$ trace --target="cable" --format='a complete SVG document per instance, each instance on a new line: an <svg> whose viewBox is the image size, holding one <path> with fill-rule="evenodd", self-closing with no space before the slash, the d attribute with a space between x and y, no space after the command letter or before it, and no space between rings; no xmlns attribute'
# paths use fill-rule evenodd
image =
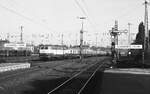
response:
<svg viewBox="0 0 150 94"><path fill-rule="evenodd" d="M86 11L85 10L85 8L82 7L78 1L79 0L74 0L75 2L81 10L86 17L87 17L89 22L91 25L93 27L93 24L88 14L88 12L86 12L88 10L87 8ZM93 29L94 29L95 28L93 28Z"/></svg>
<svg viewBox="0 0 150 94"><path fill-rule="evenodd" d="M74 0L75 2L81 10L86 17L87 15L86 11L85 11L77 0Z"/></svg>
<svg viewBox="0 0 150 94"><path fill-rule="evenodd" d="M109 20L110 23L110 20L114 20L113 21L118 19L122 19L126 17L126 18L130 18L129 15L130 17L132 13L133 14L137 12L138 11L140 11L137 9L137 5L129 9L125 8L121 10L123 10L122 14L119 15L114 18L118 18L116 19L112 18L114 19L111 18L106 20L105 22L106 24Z"/></svg>
<svg viewBox="0 0 150 94"><path fill-rule="evenodd" d="M23 15L22 14L11 9L4 6L0 4L0 7L8 11L21 17L33 23L41 25L47 29L49 30L56 31L48 27L43 25L43 24L40 23L35 21L35 20Z"/></svg>
<svg viewBox="0 0 150 94"><path fill-rule="evenodd" d="M33 22L33 20L17 12L13 10L8 8L1 5L0 6L0 7L10 12L19 16L20 16L25 19Z"/></svg>
<svg viewBox="0 0 150 94"><path fill-rule="evenodd" d="M90 24L93 25L93 22L95 24L93 20L90 19L92 19L89 15L89 10L87 5L85 1L83 0L81 0L83 3L85 7L85 9L87 12Z"/></svg>

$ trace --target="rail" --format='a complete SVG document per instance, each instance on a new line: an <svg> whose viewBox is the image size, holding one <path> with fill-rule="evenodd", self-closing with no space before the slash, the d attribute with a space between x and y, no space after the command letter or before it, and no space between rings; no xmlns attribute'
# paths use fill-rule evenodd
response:
<svg viewBox="0 0 150 94"><path fill-rule="evenodd" d="M66 84L70 81L73 80L73 79L81 74L92 67L98 63L99 62L97 62L93 64L84 69L78 73L68 79L61 84L59 85L55 88L47 93L48 94L52 94L53 93ZM92 75L91 77L90 75L90 77L83 87L81 88L78 94L80 94L86 85L87 83L88 85L88 83L92 77L93 77L96 72L104 63L102 60L103 63L97 68L96 69Z"/></svg>
<svg viewBox="0 0 150 94"><path fill-rule="evenodd" d="M84 85L79 91L78 94L82 94L81 93L84 89L86 86L90 81L97 71L101 68L104 63L104 62L97 68L96 69L89 78Z"/></svg>

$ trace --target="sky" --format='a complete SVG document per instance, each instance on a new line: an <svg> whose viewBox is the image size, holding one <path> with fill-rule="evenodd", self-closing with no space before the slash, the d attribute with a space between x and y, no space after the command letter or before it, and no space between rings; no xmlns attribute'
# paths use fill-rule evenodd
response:
<svg viewBox="0 0 150 94"><path fill-rule="evenodd" d="M19 42L20 37L20 27L23 26L23 41L29 43L42 44L40 43L47 44L62 44L62 38L65 45L74 45L79 44L81 25L82 21L78 18L81 17L85 17L83 31L84 29L84 43L92 45L103 46L110 46L110 41L111 43L109 31L114 26L115 20L117 20L119 24L119 30L129 29L128 28L128 23L131 23L131 33L135 34L136 33L138 32L138 26L141 21L143 21L144 17L144 0L0 0L0 37L1 39L5 39L9 34L9 37L10 41L15 42ZM123 35L120 39L121 43L123 42L121 41L127 40L127 36ZM132 39L136 38L133 34ZM149 7L148 10L149 12ZM63 34L63 38L62 37Z"/></svg>

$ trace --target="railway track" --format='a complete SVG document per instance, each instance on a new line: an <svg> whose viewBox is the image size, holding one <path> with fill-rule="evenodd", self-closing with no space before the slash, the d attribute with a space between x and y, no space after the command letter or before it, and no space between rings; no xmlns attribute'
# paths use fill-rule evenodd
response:
<svg viewBox="0 0 150 94"><path fill-rule="evenodd" d="M26 74L37 71L43 69L52 69L58 66L61 66L69 63L71 62L64 62L62 63L61 61L53 62L47 62L49 61L45 62L39 63L37 65L33 65L31 68L27 69L23 69L12 71L13 72L0 73L0 83L2 81L10 78L11 79L14 77L19 76L25 74Z"/></svg>
<svg viewBox="0 0 150 94"><path fill-rule="evenodd" d="M0 92L1 90L5 92L9 91L7 89L8 84L6 87L5 82L12 82L16 84L17 85L12 84L8 86L13 87L11 86L15 87L14 89L12 88L12 90L7 93L3 93L5 94L9 94L11 92L16 92L11 94L25 94L27 93L15 93L18 92L16 89L15 85L16 86L18 86L15 81L19 81L18 80L22 81L22 78L27 77L29 77L28 80L25 80L26 81L30 80L30 76L32 76L32 74L39 73L42 71L43 74L44 70L47 70L52 71L45 74L48 76L48 79L57 79L55 80L59 79L57 78L62 79L60 78L64 79L59 81L59 83L55 84L55 82L53 81L55 85L50 86L49 90L47 87L46 91L42 91L44 90L41 87L42 93L40 91L39 93L39 88L37 92L35 91L29 90L27 94L67 94L69 94L64 91L69 85L67 84L74 83L70 85L76 84L76 79L78 84L77 88L79 85L80 87L72 93L68 93L71 94L78 94L79 90L81 89L80 93L81 92L85 90L83 89L87 87L86 86L90 81L93 77L96 72L101 68L101 66L105 65L105 62L103 65L103 62L107 58L99 58L99 61L102 61L102 62L96 62L94 64L95 59L93 58L89 59L85 59L84 64L86 66L78 68L81 64L79 62L77 63L76 59L72 62L75 64L69 63L73 60L58 61L54 61L50 62L39 63L35 66L34 66L29 69L22 70L15 72L14 72L9 75L1 75L0 73ZM44 86L42 81L44 81L44 79L40 81L37 80L35 79L35 83L37 81L39 81L37 82ZM73 66L75 65L79 65L77 67L75 67ZM65 93L57 93L63 91ZM71 86L72 88L76 88L77 87ZM49 80L46 84L50 83ZM78 83L78 81L81 81L81 83ZM59 68L63 68L61 69L59 71ZM88 78L90 79L88 81L87 77ZM38 76L34 77L35 78L37 77ZM92 64L91 62L92 59ZM36 86L35 89L36 91ZM74 67L70 67L72 66ZM98 67L99 65L99 69ZM88 73L88 77L87 76ZM39 77L41 77L40 75ZM23 79L23 83L24 81ZM3 84L4 82L4 86ZM60 87L59 85L60 83ZM42 92L46 92L44 93ZM95 70L96 69L98 70Z"/></svg>
<svg viewBox="0 0 150 94"><path fill-rule="evenodd" d="M55 57L47 59L40 59L38 55L34 55L32 56L20 56L14 57L16 56L8 57L0 57L0 63L15 63L20 62L18 63L25 62L39 62L43 61L41 62L52 61L65 60L78 59L80 58L76 56L68 56L62 57L62 56L55 58L57 57L53 58ZM84 58L95 57L93 56L85 56ZM103 56L102 54L101 58Z"/></svg>
<svg viewBox="0 0 150 94"><path fill-rule="evenodd" d="M10 72L0 73L0 83L2 80L6 80L6 79L21 75L21 74L25 74L36 71L43 69L55 69L55 67L61 66L67 64L71 63L69 62L78 61L75 59L71 60L64 60L62 64L62 61L41 61L43 62L39 61L36 61L31 63L31 68L27 69L22 69L16 70L11 72L10 70Z"/></svg>
<svg viewBox="0 0 150 94"><path fill-rule="evenodd" d="M84 90L86 87L89 82L90 84L91 79L93 78L95 74L100 68L102 69L104 67L105 63L104 61L106 60L102 60L100 64L100 62L95 62L97 63L92 64L86 68L80 71L65 81L61 84L59 85L55 88L49 91L47 94L87 94L82 92L84 91L85 92ZM85 80L85 78L84 80L80 79L81 78L83 77L84 78L84 75L87 75L88 72L88 77L85 77L89 79ZM81 80L80 83L77 84L77 82L76 84L77 80L79 80L79 79Z"/></svg>

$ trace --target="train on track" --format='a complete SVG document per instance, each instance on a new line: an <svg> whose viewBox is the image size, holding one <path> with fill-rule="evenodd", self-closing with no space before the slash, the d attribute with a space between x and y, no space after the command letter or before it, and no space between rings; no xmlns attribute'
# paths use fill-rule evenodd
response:
<svg viewBox="0 0 150 94"><path fill-rule="evenodd" d="M44 59L57 58L67 58L71 57L69 58L73 57L76 58L80 56L80 47L78 46L70 47L59 45L41 45L39 48L39 55L40 59ZM101 49L94 49L87 46L83 46L82 50L82 54L84 57L97 56L102 55L106 55L110 54L109 52L100 50Z"/></svg>

